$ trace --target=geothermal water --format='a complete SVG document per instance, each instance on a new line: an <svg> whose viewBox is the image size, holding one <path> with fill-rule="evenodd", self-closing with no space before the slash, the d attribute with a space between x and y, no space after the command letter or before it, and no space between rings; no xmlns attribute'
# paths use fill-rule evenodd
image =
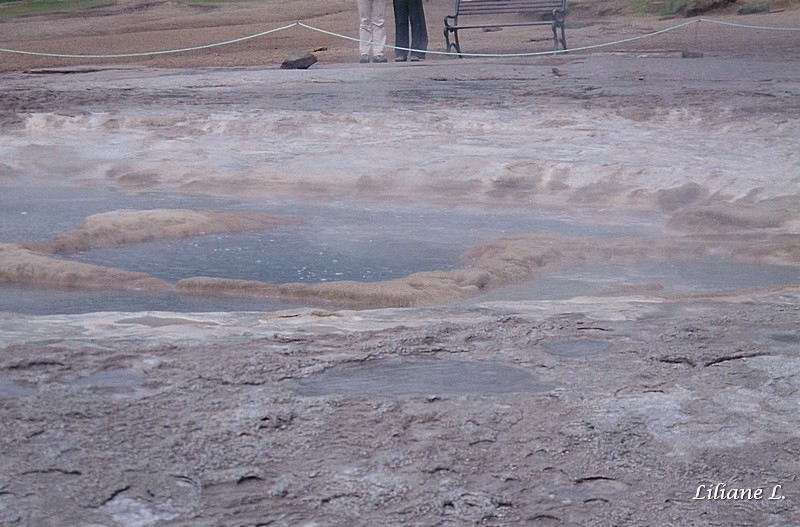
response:
<svg viewBox="0 0 800 527"><path fill-rule="evenodd" d="M60 188L52 189L10 187L0 198L1 243L17 243L34 241L45 242L55 234L73 229L87 216L122 209L182 208L195 210L258 211L301 219L303 224L262 232L204 235L80 251L63 257L75 261L144 273L171 283L197 276L254 280L275 283L313 283L342 280L371 282L401 278L419 271L446 271L460 267L460 255L471 245L503 236L534 232L564 236L586 236L601 239L635 235L654 236L658 231L646 223L623 225L597 225L582 217L530 212L487 211L474 208L438 210L412 205L399 209L340 204L254 203L230 199L157 194L134 195L91 189ZM0 310L33 314L64 314L100 311L215 311L274 310L297 305L286 301L195 297L168 292L158 293L71 290L3 284L0 288Z"/></svg>
<svg viewBox="0 0 800 527"><path fill-rule="evenodd" d="M679 245L659 261L618 253L612 262L597 261L592 252L619 238L630 237L644 248L665 237L760 227L795 229L800 213L787 199L796 193L797 123L784 117L786 105L796 94L796 84L766 63L753 62L746 73L731 71L724 62L597 58L549 64L447 63L431 68L329 69L295 72L242 69L233 73L205 70L153 74L134 69L114 69L70 75L8 76L5 91L14 116L3 121L0 209L0 243L44 242L71 229L91 215L122 209L164 209L254 211L294 218L301 223L263 231L201 235L85 250L57 257L145 274L171 283L198 276L290 284L311 284L349 280L376 284L427 271L454 272L465 265L460 256L474 245L517 235L542 234L559 250L558 238L583 237L584 258L575 250L560 269L549 268L529 280L513 278L488 292L486 299L556 299L587 295L684 294L797 284L797 270L770 257L781 252L773 246L762 260L731 258L741 247L716 255L684 254ZM293 304L276 300L191 297L174 293L109 293L22 286L11 282L0 286L0 310L40 314L149 309L187 311L272 310ZM773 94L755 112L751 90ZM664 233L673 214L688 232ZM674 77L693 84L689 99ZM476 284L458 282L463 291Z"/></svg>
<svg viewBox="0 0 800 527"><path fill-rule="evenodd" d="M732 293L742 290L770 287L790 286L800 282L800 269L793 266L759 264L734 260L730 258L709 256L693 259L682 259L678 255L674 259L656 262L643 261L626 263L609 263L567 268L550 273L540 279L499 289L486 295L486 300L531 300L559 300L584 296L609 297L628 294L657 295L687 295L707 293Z"/></svg>
<svg viewBox="0 0 800 527"><path fill-rule="evenodd" d="M201 236L81 251L64 257L76 261L144 273L171 283L198 275L277 283L313 283L342 280L371 282L396 279L421 271L453 270L461 266L460 256L470 245L502 237L531 232L559 236L585 236L601 241L624 236L655 237L659 231L645 223L608 226L593 224L578 216L559 219L529 212L490 212L463 208L439 211L412 206L399 209L353 207L339 204L252 204L229 199L153 194L140 196L86 189L51 189L11 188L0 198L3 242L46 241L53 233L74 228L86 215L126 208L145 209L166 206L194 209L257 210L303 219L304 223L271 231ZM625 293L686 294L702 292L731 292L741 289L795 284L800 280L800 271L794 266L763 265L712 256L687 260L591 264L549 272L527 282L500 288L483 296L482 300L560 300L578 296L611 296ZM62 314L101 311L206 311L275 310L298 305L291 302L262 299L211 298L165 293L66 290L5 284L0 289L0 310L33 314Z"/></svg>
<svg viewBox="0 0 800 527"><path fill-rule="evenodd" d="M362 395L366 394L390 396L413 394L432 395L545 392L551 388L538 381L535 376L524 370L498 363L461 361L450 359L432 359L398 361L394 360L366 362L354 365L344 365L295 382L293 387L300 395L313 396L337 394Z"/></svg>
<svg viewBox="0 0 800 527"><path fill-rule="evenodd" d="M589 236L600 242L622 236L655 236L654 230L643 226L599 226L510 213L363 210L330 205L290 206L276 204L262 209L305 219L306 224L265 232L196 236L185 239L151 242L82 251L67 256L71 260L144 273L171 283L197 276L254 280L273 283L314 283L342 280L373 282L396 279L421 271L451 270L460 267L459 256L473 244L500 237L531 232L560 236ZM705 292L732 292L742 289L796 284L800 279L798 267L750 263L723 257L708 256L704 258L591 264L548 272L526 282L498 288L481 297L485 300L560 300L578 296L610 296L622 294L687 294ZM195 297L171 292L159 293L68 290L5 284L0 289L0 310L33 314L80 313L98 311L210 311L277 310L298 304L274 300ZM54 227L74 228L79 211L93 210L98 212L121 207L148 207L164 203L197 208L216 207L234 211L242 205L231 201L166 196L128 197L91 191L68 191L59 199L25 199L27 191L6 193L9 207L2 210L4 241L44 240Z"/></svg>

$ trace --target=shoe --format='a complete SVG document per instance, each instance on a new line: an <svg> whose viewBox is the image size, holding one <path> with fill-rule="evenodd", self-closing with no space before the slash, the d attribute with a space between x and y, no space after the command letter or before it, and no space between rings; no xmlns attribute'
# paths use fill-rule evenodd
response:
<svg viewBox="0 0 800 527"><path fill-rule="evenodd" d="M387 61L386 57L382 55L375 55L377 56L373 57L373 62L376 63L386 63Z"/></svg>
<svg viewBox="0 0 800 527"><path fill-rule="evenodd" d="M425 60L425 58L420 56L416 56L412 55L410 60L413 62L416 62Z"/></svg>
<svg viewBox="0 0 800 527"><path fill-rule="evenodd" d="M362 64L369 63L369 56L367 55L361 55L359 62Z"/></svg>
<svg viewBox="0 0 800 527"><path fill-rule="evenodd" d="M407 58L406 56L396 56L395 58L395 62L406 62Z"/></svg>

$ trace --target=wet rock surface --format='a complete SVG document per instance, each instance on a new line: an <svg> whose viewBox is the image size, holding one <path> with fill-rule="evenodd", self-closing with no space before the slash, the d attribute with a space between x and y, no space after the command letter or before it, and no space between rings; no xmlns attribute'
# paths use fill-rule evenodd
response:
<svg viewBox="0 0 800 527"><path fill-rule="evenodd" d="M143 273L129 272L123 270L59 259L12 244L0 244L0 283L10 283L49 287L63 287L83 289L124 290L162 292L171 288L168 283L151 277Z"/></svg>
<svg viewBox="0 0 800 527"><path fill-rule="evenodd" d="M423 63L367 68L341 63L358 57L350 42L321 56L327 62L301 73L276 69L286 50L255 44L228 55L198 53L119 65L68 66L43 58L4 61L0 110L3 244L0 253L4 292L31 293L24 276L46 278L31 296L41 317L2 312L0 327L0 526L429 525L759 525L798 525L798 275L798 94L797 45L791 32L735 39L727 28L705 26L665 37L654 53L642 43L614 51L528 59L449 61L432 56ZM30 249L92 218L121 208L210 210L218 199L236 213L260 204L302 204L306 218L324 234L342 227L341 241L354 233L334 221L323 203L387 213L387 206L429 208L463 218L466 207L489 224L444 222L441 216L363 215L375 238L425 222L435 227L420 237L462 243L460 265L372 283L280 284L195 273L184 285L106 266L101 268ZM148 20L99 17L137 31L86 36L83 17L58 17L54 48L67 51L113 42L123 52L144 34L148 46L169 46L177 32L160 30L170 15L200 8L165 3L134 10ZM583 4L572 42L594 43L662 27L663 20L620 16L617 3ZM138 278L171 298L161 311L128 298L101 309L81 289L136 286ZM237 293L285 296L311 305L325 298L328 310L255 304L227 313L221 298ZM298 12L354 30L352 3L282 3ZM40 49L42 17L2 26L12 44ZM508 29L474 36L473 46L529 49L531 36L516 42ZM136 222L119 224L109 238L131 246L143 243ZM223 16L224 9L207 11L222 24L252 24L254 5ZM206 293L203 313L180 307L186 291ZM70 316L54 300L61 287L85 314ZM722 487L752 491L749 499L707 499ZM89 188L136 199L134 203L82 195ZM56 189L72 189L56 206L35 199ZM405 309L347 310L357 300L363 306L414 306ZM277 23L276 6L266 2L257 9ZM796 11L758 20L780 26ZM704 57L683 61L680 49L697 49ZM18 189L31 198L24 205L8 197ZM514 216L509 222L489 222L499 212ZM188 69L149 70L142 63ZM530 221L532 210L552 222ZM308 38L287 32L284 42ZM183 196L208 198L202 205Z"/></svg>
<svg viewBox="0 0 800 527"><path fill-rule="evenodd" d="M702 300L691 304L645 301L481 305L466 309L430 309L423 318L406 311L338 312L292 311L265 317L254 314L187 316L154 313L138 317L112 313L71 317L4 317L0 366L0 417L4 423L0 484L4 525L79 524L120 525L193 525L209 523L296 525L312 520L325 525L554 525L663 524L672 520L684 525L763 523L786 526L798 521L796 392L800 386L800 362L796 347L797 293L788 291L765 302L754 298L748 305ZM734 487L781 488L782 500L692 500L699 486L721 483ZM60 328L57 340L47 326Z"/></svg>
<svg viewBox="0 0 800 527"><path fill-rule="evenodd" d="M75 229L56 235L50 243L38 244L38 249L61 254L67 254L92 248L119 246L157 240L181 239L200 235L230 233L248 231L266 231L289 225L297 225L300 221L268 214L253 212L244 212L200 211L177 209L152 209L148 210L118 210L89 216Z"/></svg>

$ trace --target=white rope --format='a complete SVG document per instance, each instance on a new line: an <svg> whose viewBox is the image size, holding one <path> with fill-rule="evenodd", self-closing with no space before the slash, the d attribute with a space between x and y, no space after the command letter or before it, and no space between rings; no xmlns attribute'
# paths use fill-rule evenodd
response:
<svg viewBox="0 0 800 527"><path fill-rule="evenodd" d="M230 40L198 46L176 49L145 52L136 52L117 54L69 54L37 52L0 48L0 52L47 57L64 58L78 58L82 59L91 58L122 58L139 57L168 54L180 53L212 48L240 42L260 37L269 34L294 27L299 23L295 22L288 25L246 36Z"/></svg>
<svg viewBox="0 0 800 527"><path fill-rule="evenodd" d="M531 52L496 54L492 53L462 53L442 51L421 50L410 48L399 47L388 45L385 47L392 49L429 54L449 56L479 57L486 58L501 58L528 57L559 54L589 50L613 46L652 37L689 26L698 23L700 20L693 20L681 24L646 34L601 44L572 48L566 50L562 49L539 52ZM301 22L297 22L299 26L318 32L356 42L361 42L361 40L356 38L347 36L311 26Z"/></svg>
<svg viewBox="0 0 800 527"><path fill-rule="evenodd" d="M539 52L505 53L457 53L445 51L422 50L388 45L386 47L391 49L437 55L494 58L530 57L584 51L609 47L653 37L703 22L738 28L760 30L787 31L800 31L800 28L758 26L726 22L703 18L698 18L687 22L652 32L611 42L574 48ZM324 34L355 42L363 42L359 39L319 28L298 21L284 26L229 40L191 47L157 51L124 53L120 54L70 54L37 52L0 48L0 52L46 57L87 59L92 58L128 58L180 53L207 49L241 42L295 27L301 27Z"/></svg>
<svg viewBox="0 0 800 527"><path fill-rule="evenodd" d="M737 28L758 30L779 31L792 31L796 32L800 31L800 28L781 27L765 26L761 26L742 24L728 22L715 20L711 19L701 18L697 22L706 22L719 25L733 27Z"/></svg>

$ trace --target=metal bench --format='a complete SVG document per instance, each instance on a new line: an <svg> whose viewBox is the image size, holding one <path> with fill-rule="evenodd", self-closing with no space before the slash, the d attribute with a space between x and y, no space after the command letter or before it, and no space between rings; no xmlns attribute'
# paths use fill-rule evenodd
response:
<svg viewBox="0 0 800 527"><path fill-rule="evenodd" d="M567 0L455 0L455 14L446 16L444 20L444 34L448 52L455 50L461 57L461 48L458 35L458 30L467 29L545 25L550 25L553 31L554 45L554 50L558 50L559 42L565 51L567 47L564 27L567 5ZM470 24L461 24L461 17L468 17ZM451 32L454 38L452 43L450 37ZM560 39L556 30L560 30Z"/></svg>

